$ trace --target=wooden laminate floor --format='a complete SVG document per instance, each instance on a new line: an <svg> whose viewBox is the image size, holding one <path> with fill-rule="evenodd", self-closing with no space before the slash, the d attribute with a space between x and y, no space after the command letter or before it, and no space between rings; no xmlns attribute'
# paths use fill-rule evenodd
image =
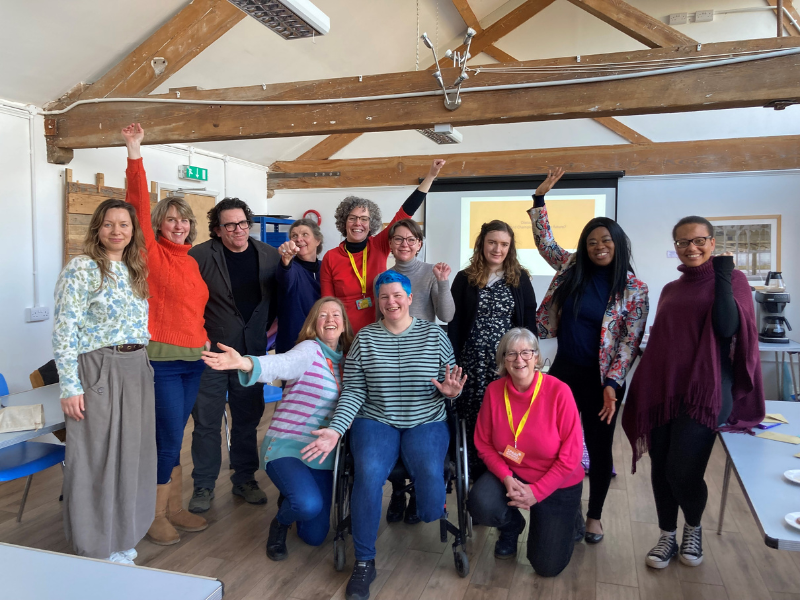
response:
<svg viewBox="0 0 800 600"><path fill-rule="evenodd" d="M536 576L524 556L525 532L516 561L498 561L492 556L497 531L479 526L469 544L470 576L462 580L455 572L450 545L439 542L438 523L413 525L382 523L377 544L378 577L371 587L375 600L613 600L800 600L800 554L769 549L764 545L738 484L732 480L723 534L716 536L724 461L724 454L717 443L707 474L709 502L703 521L705 562L698 568L687 568L676 560L666 569L659 571L646 568L643 556L657 541L658 528L649 479L649 458L642 459L636 475L629 475L630 449L619 428L614 450L618 474L611 484L604 511L605 540L597 546L577 545L570 565L557 578L547 579ZM288 540L289 559L275 564L264 555L268 526L276 511L277 490L262 471L256 476L269 498L267 506L250 506L230 493L229 470L223 470L218 481L213 508L206 514L211 526L204 532L183 535L180 544L163 548L144 540L137 546L139 565L220 578L225 583L225 599L263 600L278 599L311 600L343 599L346 582L353 562L352 543L348 543L348 567L343 574L333 571L331 535L320 548L307 547L291 530ZM64 537L60 504L61 470L56 466L34 477L22 524L15 523L24 480L0 484L0 541L67 553L71 551ZM183 453L185 501L191 494L190 420L184 440ZM262 436L272 414L269 408L260 426ZM223 447L223 466L227 467L227 453ZM588 480L584 487L584 509L588 491Z"/></svg>

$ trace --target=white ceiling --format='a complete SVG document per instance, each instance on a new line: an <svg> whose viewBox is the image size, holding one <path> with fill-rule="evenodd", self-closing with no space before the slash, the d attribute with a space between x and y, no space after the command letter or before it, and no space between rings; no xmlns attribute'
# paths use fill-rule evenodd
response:
<svg viewBox="0 0 800 600"><path fill-rule="evenodd" d="M419 32L426 31L440 51L458 46L466 27L450 0L313 0L331 18L331 33L313 40L286 41L252 19L244 19L156 90L188 86L214 88L414 70L418 45L421 70L433 63L429 50L417 42L417 8L419 4ZM104 0L40 0L36 1L0 0L0 23L7 24L0 39L0 98L39 105L56 98L80 81L91 82L107 71L186 4L186 0L139 0L127 3ZM564 0L559 0L495 44L519 60L641 49L643 45ZM792 134L800 134L800 106L780 112L758 109L628 117L619 119L654 141L667 141ZM464 127L464 144L442 148L446 153L625 143L620 137L591 120ZM713 22L678 26L682 32L703 43L775 36L775 17L772 12L718 15ZM277 160L292 160L316 144L320 137L202 143L200 147L267 165ZM438 153L441 148L412 131L365 134L340 152L336 158ZM627 0L634 6L663 21L669 13L698 10L698 4L687 0ZM521 4L523 0L470 0L470 4L484 28ZM707 0L699 8L714 9L766 6L765 0ZM482 64L496 61L481 53L471 63Z"/></svg>

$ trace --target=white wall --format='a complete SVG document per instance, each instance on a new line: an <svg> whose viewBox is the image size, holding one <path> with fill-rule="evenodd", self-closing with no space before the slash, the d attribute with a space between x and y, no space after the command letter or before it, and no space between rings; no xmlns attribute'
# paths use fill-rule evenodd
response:
<svg viewBox="0 0 800 600"><path fill-rule="evenodd" d="M29 374L52 358L51 341L54 286L61 269L63 257L64 166L47 164L42 118L35 119L37 214L36 222L39 278L39 305L50 307L51 319L36 323L25 323L25 308L34 306L32 213L28 123L27 113L0 105L0 258L0 371L6 379L12 393L30 389ZM247 201L256 213L266 213L266 168L232 159L227 164L228 177L225 181L224 159L194 154L189 162L187 150L159 146L142 148L149 179L172 186L205 187L216 192L220 200L225 191ZM73 170L73 182L94 183L96 172L104 173L106 185L120 187L124 185L126 151L122 148L76 151L74 160L67 166ZM209 169L209 182L196 184L177 179L179 164L191 164Z"/></svg>

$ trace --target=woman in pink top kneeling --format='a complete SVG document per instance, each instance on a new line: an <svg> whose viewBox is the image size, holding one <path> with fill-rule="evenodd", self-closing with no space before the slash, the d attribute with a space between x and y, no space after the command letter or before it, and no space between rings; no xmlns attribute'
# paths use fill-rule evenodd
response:
<svg viewBox="0 0 800 600"><path fill-rule="evenodd" d="M542 362L536 337L526 328L513 328L499 342L496 357L500 378L488 385L478 417L474 439L476 450L488 469L475 483L469 495L468 508L474 519L484 525L498 528L500 535L495 547L495 558L506 559L516 555L518 538L525 528L525 521L519 509L530 510L530 527L527 546L527 557L536 573L545 577L557 576L569 563L575 542L583 538L585 528L581 512L581 498L584 473L581 465L582 451L582 435L579 414L569 387L560 380L540 372Z"/></svg>

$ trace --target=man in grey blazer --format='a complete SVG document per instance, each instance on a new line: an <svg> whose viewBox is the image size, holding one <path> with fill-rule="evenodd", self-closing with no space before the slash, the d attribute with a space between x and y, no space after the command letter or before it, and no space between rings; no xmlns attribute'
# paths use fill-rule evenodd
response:
<svg viewBox="0 0 800 600"><path fill-rule="evenodd" d="M251 237L252 213L246 203L236 198L224 198L208 214L211 239L192 248L189 253L198 263L201 275L208 287L209 299L204 312L205 326L213 351L219 351L217 343L222 343L235 349L243 355L262 355L266 353L267 331L274 319L276 296L275 272L280 260L276 249ZM221 421L227 402L230 406L232 419L230 453L232 492L252 504L266 504L267 498L254 479L259 463L256 429L264 412L263 384L242 387L236 371L215 371L207 367L202 376L200 388L192 414L194 422L192 445L194 491L188 510L194 513L207 512L214 496L214 489L221 465Z"/></svg>

